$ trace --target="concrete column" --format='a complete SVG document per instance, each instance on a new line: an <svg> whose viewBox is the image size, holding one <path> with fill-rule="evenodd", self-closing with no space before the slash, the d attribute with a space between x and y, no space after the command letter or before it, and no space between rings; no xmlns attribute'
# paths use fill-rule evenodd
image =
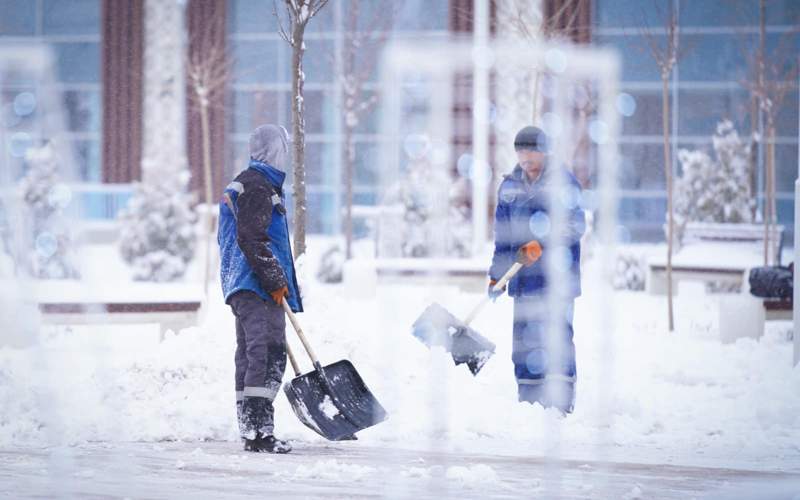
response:
<svg viewBox="0 0 800 500"><path fill-rule="evenodd" d="M473 84L473 134L472 203L472 218L473 234L472 253L476 256L481 256L487 243L488 189L490 174L488 160L488 139L489 131L488 127L489 109L489 68L491 64L488 45L489 31L489 0L475 0L474 16L473 59L474 63Z"/></svg>
<svg viewBox="0 0 800 500"><path fill-rule="evenodd" d="M174 171L185 169L187 165L186 140L186 107L184 63L185 59L185 31L184 12L185 2L176 0L145 0L144 69L144 103L143 122L144 134L142 162L142 180L147 183L156 182L165 168Z"/></svg>

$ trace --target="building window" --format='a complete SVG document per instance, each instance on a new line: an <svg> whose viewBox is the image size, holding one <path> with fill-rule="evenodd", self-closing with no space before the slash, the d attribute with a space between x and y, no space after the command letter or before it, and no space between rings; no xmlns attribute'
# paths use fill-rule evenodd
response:
<svg viewBox="0 0 800 500"><path fill-rule="evenodd" d="M19 44L44 43L51 47L54 60L54 78L57 91L61 97L67 129L65 136L71 143L81 181L99 182L101 178L100 144L102 111L101 106L100 41L100 0L0 0L0 44ZM30 124L35 123L35 110L12 121L8 112L28 92L36 100L39 90L37 81L22 86L0 80L2 86L2 105L5 125L12 131L28 127L27 131L35 140L41 137L41 130L30 130Z"/></svg>

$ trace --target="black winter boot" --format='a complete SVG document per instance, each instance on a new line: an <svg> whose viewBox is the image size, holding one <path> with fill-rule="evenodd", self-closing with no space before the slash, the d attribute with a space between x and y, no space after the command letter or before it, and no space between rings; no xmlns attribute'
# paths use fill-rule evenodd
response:
<svg viewBox="0 0 800 500"><path fill-rule="evenodd" d="M282 454L289 453L292 449L291 444L287 441L280 440L271 435L264 436L259 432L255 439L251 440L247 439L244 440L244 450L258 453L262 452Z"/></svg>

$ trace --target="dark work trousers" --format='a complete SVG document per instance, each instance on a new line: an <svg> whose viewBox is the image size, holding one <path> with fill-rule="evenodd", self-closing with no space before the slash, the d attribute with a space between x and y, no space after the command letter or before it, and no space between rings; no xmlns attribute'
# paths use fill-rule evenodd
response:
<svg viewBox="0 0 800 500"><path fill-rule="evenodd" d="M547 295L518 296L514 300L513 346L512 357L518 388L519 401L533 403L538 402L546 407L555 407L566 413L571 412L574 404L576 372L575 346L573 340L573 321L574 299L567 299L562 305L563 316L559 318L552 318ZM554 319L555 331L551 333L548 331L550 319Z"/></svg>
<svg viewBox="0 0 800 500"><path fill-rule="evenodd" d="M285 318L283 308L271 300L264 300L253 291L239 291L230 298L229 303L236 318L236 331L237 347L235 355L235 385L239 426L241 438L254 439L257 433L264 435L272 435L274 427L274 415L273 402L280 388L286 364Z"/></svg>

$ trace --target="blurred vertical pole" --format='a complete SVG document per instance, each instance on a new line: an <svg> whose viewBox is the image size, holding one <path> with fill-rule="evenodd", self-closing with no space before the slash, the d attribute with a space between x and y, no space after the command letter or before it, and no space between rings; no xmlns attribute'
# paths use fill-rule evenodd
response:
<svg viewBox="0 0 800 500"><path fill-rule="evenodd" d="M796 271L794 274L793 318L794 322L794 356L793 362L796 367L800 361L800 293L798 290L800 283ZM794 220L794 263L796 265L800 256L800 221L800 203L797 202L800 197L800 141L798 147L798 178L795 183L795 194L794 203L795 207ZM800 124L800 103L798 106L798 121ZM797 136L800 138L800 131ZM798 93L800 96L800 89Z"/></svg>
<svg viewBox="0 0 800 500"><path fill-rule="evenodd" d="M142 182L157 184L161 182L164 168L179 171L187 167L186 132L186 91L184 65L185 60L184 49L185 36L184 3L166 0L144 0L144 108L143 113L144 129L142 161Z"/></svg>
<svg viewBox="0 0 800 500"><path fill-rule="evenodd" d="M491 64L488 44L489 30L489 0L474 0L473 55L474 70L473 75L473 135L472 202L472 215L473 237L472 252L473 256L480 256L486 244L487 239L488 183L489 174L488 163L489 65Z"/></svg>

